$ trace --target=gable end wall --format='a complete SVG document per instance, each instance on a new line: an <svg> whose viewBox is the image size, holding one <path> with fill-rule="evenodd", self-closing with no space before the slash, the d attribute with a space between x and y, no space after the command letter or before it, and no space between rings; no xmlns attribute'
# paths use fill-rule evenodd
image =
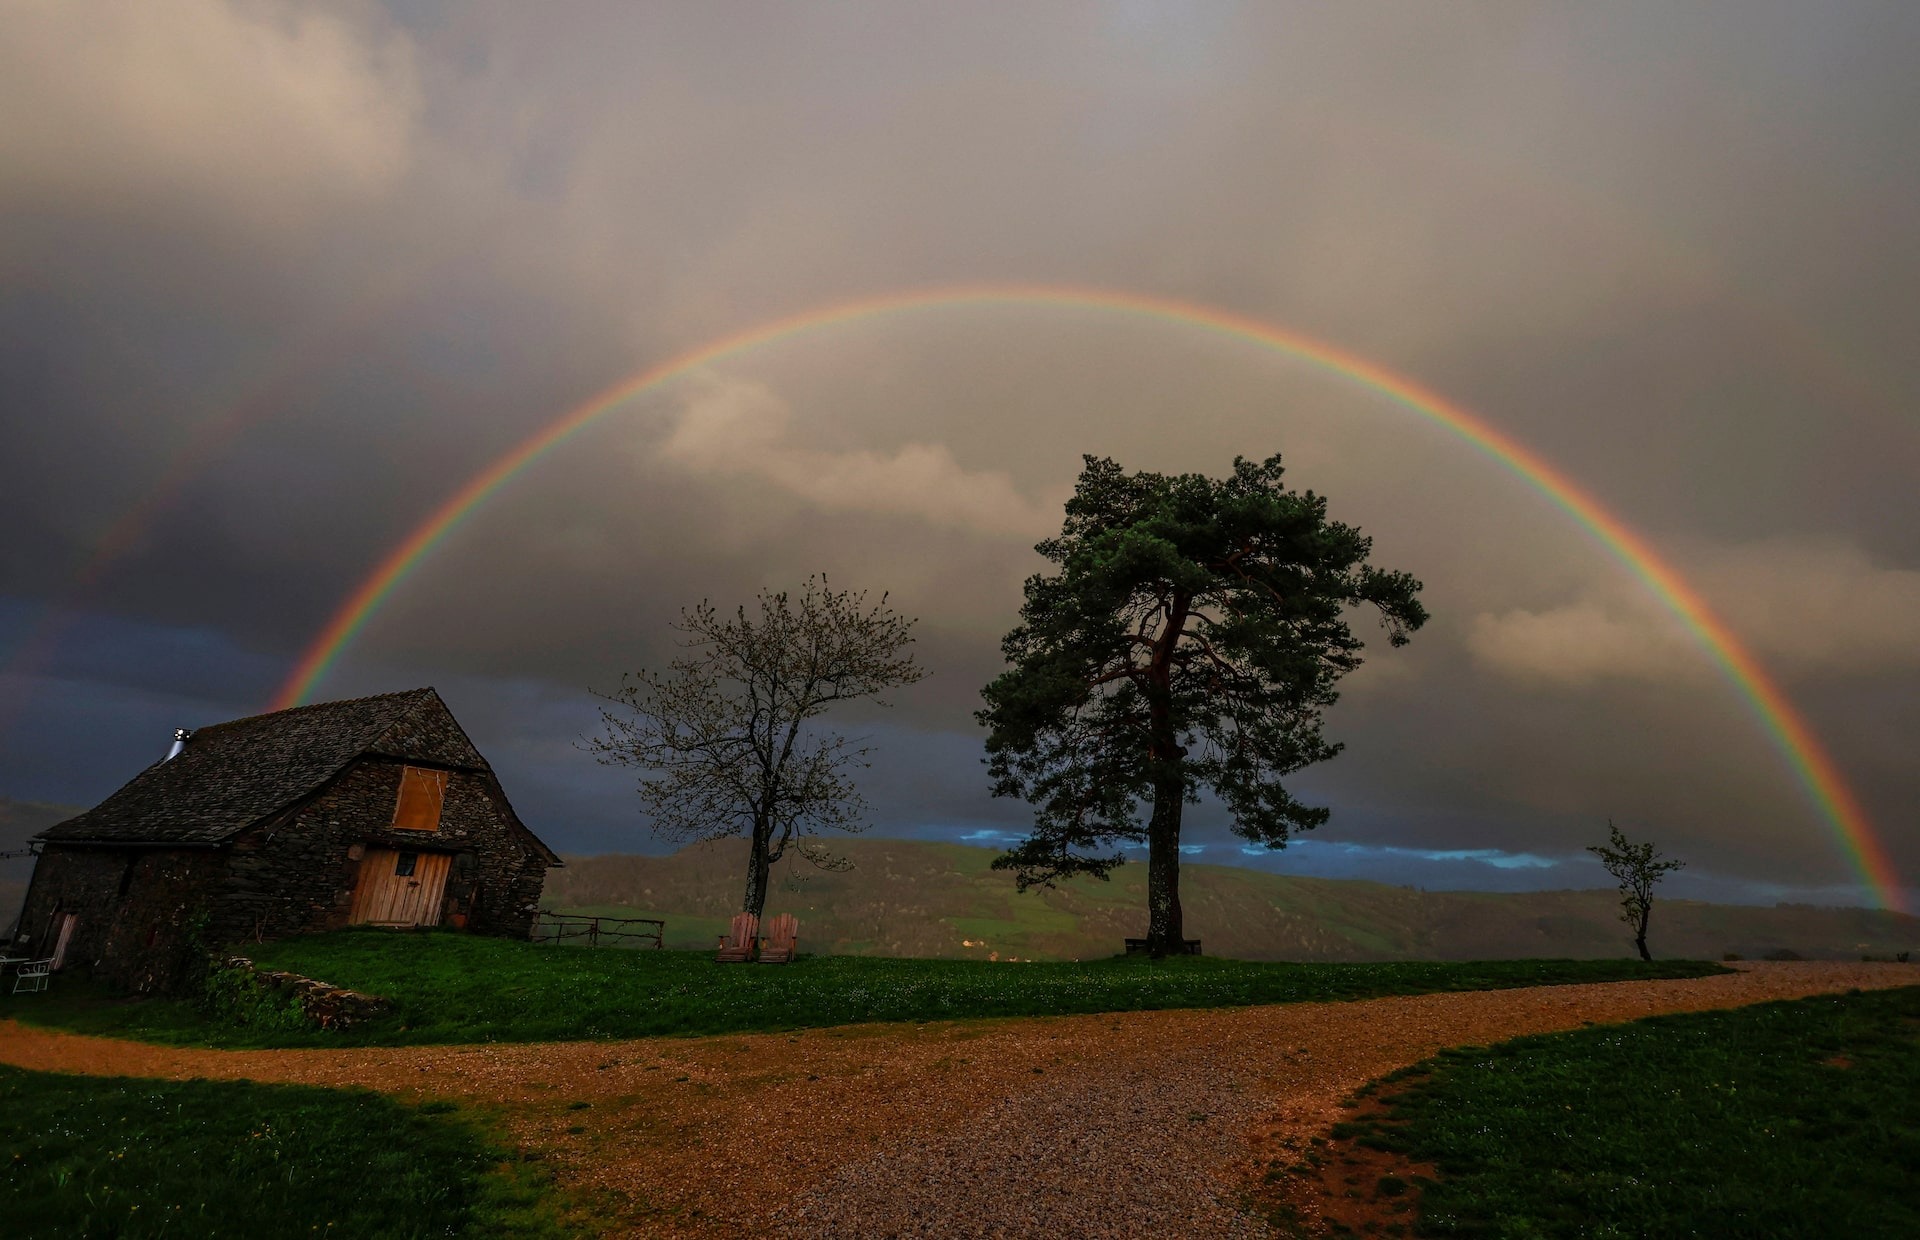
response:
<svg viewBox="0 0 1920 1240"><path fill-rule="evenodd" d="M359 758L318 794L270 824L237 837L217 908L215 929L226 942L337 928L348 923L361 862L350 856L353 846L454 854L441 924L463 916L468 931L511 937L526 937L544 885L546 860L517 828L491 774L484 770L450 770L438 831L396 830L391 826L404 762L377 756Z"/></svg>
<svg viewBox="0 0 1920 1240"><path fill-rule="evenodd" d="M373 754L444 767L484 770L488 765L452 714L436 696L431 702L423 704L396 721L385 730L371 748Z"/></svg>

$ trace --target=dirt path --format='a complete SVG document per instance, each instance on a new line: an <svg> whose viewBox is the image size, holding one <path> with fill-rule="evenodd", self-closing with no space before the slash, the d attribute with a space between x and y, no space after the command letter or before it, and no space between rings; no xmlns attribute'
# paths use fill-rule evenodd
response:
<svg viewBox="0 0 1920 1240"><path fill-rule="evenodd" d="M1236 1207L1258 1171L1334 1119L1340 1099L1366 1081L1444 1048L1665 1012L1717 1008L1825 992L1920 984L1920 968L1899 965L1751 964L1732 976L1390 998L1358 1002L913 1025L870 1025L808 1032L601 1043L230 1052L168 1048L62 1034L0 1021L0 1062L41 1069L167 1077L219 1077L368 1087L410 1098L450 1098L498 1108L518 1141L554 1161L561 1181L599 1195L635 1236L1046 1236L1050 1238L1153 1235L1262 1236L1265 1227Z"/></svg>

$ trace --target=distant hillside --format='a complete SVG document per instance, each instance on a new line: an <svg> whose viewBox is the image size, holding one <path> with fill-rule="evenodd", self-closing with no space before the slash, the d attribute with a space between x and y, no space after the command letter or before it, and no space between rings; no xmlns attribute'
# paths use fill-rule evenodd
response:
<svg viewBox="0 0 1920 1240"><path fill-rule="evenodd" d="M0 796L0 854L25 849L31 836L80 812L78 808L12 800ZM25 889L33 867L32 857L0 860L0 935L11 925L25 897Z"/></svg>
<svg viewBox="0 0 1920 1240"><path fill-rule="evenodd" d="M1107 884L1082 878L1053 891L1016 892L1011 875L989 869L993 849L917 841L858 839L835 844L856 868L843 874L818 871L802 860L777 866L768 909L799 914L806 949L839 953L953 957L1086 958L1115 954L1125 937L1144 935L1144 865L1123 866ZM1278 876L1235 867L1183 865L1182 893L1187 929L1211 955L1308 961L1620 956L1632 952L1631 936L1617 919L1616 897L1610 890L1527 893L1428 892L1373 883ZM670 946L709 946L737 906L744 872L744 841L690 847L668 857L613 855L570 858L547 879L545 907L664 917ZM1865 909L1733 906L1674 900L1657 903L1649 941L1660 956L1718 959L1729 952L1753 959L1784 948L1809 958L1855 958L1920 948L1920 918Z"/></svg>

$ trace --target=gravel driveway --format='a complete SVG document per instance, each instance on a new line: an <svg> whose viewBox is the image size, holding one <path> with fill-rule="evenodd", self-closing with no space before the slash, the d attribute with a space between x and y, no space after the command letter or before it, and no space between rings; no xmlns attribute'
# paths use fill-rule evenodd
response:
<svg viewBox="0 0 1920 1240"><path fill-rule="evenodd" d="M1340 1099L1366 1081L1445 1048L1666 1012L1724 1007L1825 992L1920 984L1920 969L1908 964L1745 964L1733 976L1415 996L1342 1003L837 1028L794 1033L568 1044L229 1052L168 1048L67 1035L0 1021L0 1061L29 1068L168 1077L235 1077L332 1085L360 1084L408 1098L448 1098L496 1108L525 1152L551 1160L562 1182L594 1192L634 1236L953 1237L1238 1237L1270 1234L1238 1205L1260 1169L1334 1121Z"/></svg>

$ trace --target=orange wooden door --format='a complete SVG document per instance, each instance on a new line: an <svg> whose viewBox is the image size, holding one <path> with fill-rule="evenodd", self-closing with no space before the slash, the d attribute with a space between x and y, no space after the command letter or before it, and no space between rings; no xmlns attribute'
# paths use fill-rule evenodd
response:
<svg viewBox="0 0 1920 1240"><path fill-rule="evenodd" d="M350 920L350 924L435 925L439 923L447 874L450 868L451 854L368 848L361 864Z"/></svg>

